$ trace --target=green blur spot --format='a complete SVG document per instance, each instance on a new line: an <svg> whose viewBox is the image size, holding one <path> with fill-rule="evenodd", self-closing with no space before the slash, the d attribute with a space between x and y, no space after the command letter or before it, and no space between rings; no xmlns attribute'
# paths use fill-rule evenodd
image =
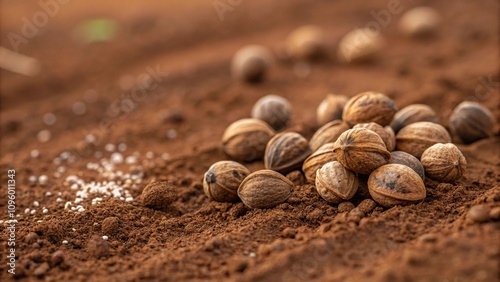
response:
<svg viewBox="0 0 500 282"><path fill-rule="evenodd" d="M117 23L113 20L107 19L94 19L90 20L87 20L81 23L79 27L82 36L83 41L88 43L93 42L98 42L111 41L115 37L117 33L118 27Z"/></svg>

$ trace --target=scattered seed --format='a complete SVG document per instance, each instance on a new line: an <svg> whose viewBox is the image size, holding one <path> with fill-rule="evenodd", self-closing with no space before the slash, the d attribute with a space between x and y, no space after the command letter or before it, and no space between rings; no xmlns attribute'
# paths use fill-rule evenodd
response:
<svg viewBox="0 0 500 282"><path fill-rule="evenodd" d="M108 236L104 235L103 237L102 235L102 239L106 241L108 240Z"/></svg>
<svg viewBox="0 0 500 282"><path fill-rule="evenodd" d="M63 240L62 243L63 245L67 245L68 243L68 241L67 240Z"/></svg>

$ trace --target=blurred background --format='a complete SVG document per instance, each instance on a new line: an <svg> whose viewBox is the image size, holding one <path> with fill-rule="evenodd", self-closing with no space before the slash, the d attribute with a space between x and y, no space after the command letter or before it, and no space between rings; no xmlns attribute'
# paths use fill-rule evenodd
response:
<svg viewBox="0 0 500 282"><path fill-rule="evenodd" d="M313 119L315 108L328 92L337 92L352 96L362 91L373 90L384 92L396 100L402 106L445 94L447 100L436 100L433 106L445 115L463 99L473 99L486 103L496 102L491 93L498 93L498 1L388 1L316 1L294 0L283 2L233 0L147 1L136 2L51 0L33 1L3 0L1 4L1 24L2 68L0 75L2 133L15 133L21 128L27 129L14 139L32 138L50 125L52 114L58 118L53 128L54 132L82 126L95 126L103 117L127 111L126 105L119 105L113 109L113 102L144 81L160 82L153 92L169 99L158 98L148 99L147 103L154 104L160 101L165 107L174 106L180 108L191 102L196 108L196 95L189 95L193 91L202 91L204 97L213 92L248 94L251 98L243 104L242 117L257 98L271 92L277 92L295 102L310 107L310 112L303 115L304 119ZM270 48L278 62L263 83L249 86L232 82L229 62L236 51L248 44L259 44ZM375 62L358 65L342 64L337 57L337 47L343 36L355 28L369 27L371 23L377 23L385 43ZM324 34L325 57L315 62L288 61L280 57L285 39L295 28L312 24L320 27ZM442 17L433 37L425 39L410 39L402 35L398 28L398 21L411 7L431 5ZM208 114L219 111L204 104ZM15 142L16 147L29 141ZM485 94L478 98L476 92Z"/></svg>

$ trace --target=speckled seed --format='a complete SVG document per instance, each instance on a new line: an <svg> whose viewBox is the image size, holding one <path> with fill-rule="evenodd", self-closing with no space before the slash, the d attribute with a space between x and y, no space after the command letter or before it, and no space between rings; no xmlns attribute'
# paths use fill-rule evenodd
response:
<svg viewBox="0 0 500 282"><path fill-rule="evenodd" d="M274 130L279 131L285 128L289 122L291 115L292 107L289 101L281 96L275 95L268 95L259 99L255 104L252 109L252 118L256 118L264 121L270 125Z"/></svg>
<svg viewBox="0 0 500 282"><path fill-rule="evenodd" d="M400 164L405 165L409 167L415 171L422 179L423 180L425 180L425 171L423 166L421 162L417 158L410 154L402 151L393 151L395 152L391 152L391 157L389 161L390 164Z"/></svg>
<svg viewBox="0 0 500 282"><path fill-rule="evenodd" d="M234 202L239 200L237 193L238 188L241 183L251 172L244 166L234 161L220 161L213 164L204 175L203 182L204 193L212 200L220 202Z"/></svg>
<svg viewBox="0 0 500 282"><path fill-rule="evenodd" d="M373 199L382 206L389 207L396 205L400 205L407 204L423 200L426 196L426 189L423 181L417 173L407 166L398 164L388 164L380 167L370 174L368 181L368 186L369 192Z"/></svg>
<svg viewBox="0 0 500 282"><path fill-rule="evenodd" d="M259 170L247 176L238 189L238 195L242 201L247 207L260 209L271 208L286 201L291 194L293 189L293 183L288 179L279 173L271 170Z"/></svg>
<svg viewBox="0 0 500 282"><path fill-rule="evenodd" d="M495 118L489 109L482 105L475 102L466 101L459 104L454 110L450 117L449 123L451 131L465 144L469 144L481 139L493 136L494 132Z"/></svg>
<svg viewBox="0 0 500 282"><path fill-rule="evenodd" d="M459 149L454 144L450 143L444 144L439 143L430 147L423 152L421 159L422 164L428 177L435 180L443 182L452 183L462 177L465 171L467 163L465 158Z"/></svg>

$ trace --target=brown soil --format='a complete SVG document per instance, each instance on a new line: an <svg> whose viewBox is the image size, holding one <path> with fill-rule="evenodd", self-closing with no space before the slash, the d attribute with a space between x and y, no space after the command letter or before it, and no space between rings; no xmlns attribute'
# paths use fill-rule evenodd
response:
<svg viewBox="0 0 500 282"><path fill-rule="evenodd" d="M377 60L368 64L348 66L337 63L334 48L343 34L374 19L370 12L385 9L390 1L263 1L244 1L220 21L210 1L142 1L135 4L107 1L69 1L28 43L20 45L19 52L38 58L44 67L42 73L32 79L1 70L1 198L7 195L7 169L16 169L16 211L19 215L16 227L16 276L7 273L7 228L1 234L0 281L44 279L48 281L181 281L189 280L300 281L500 281L500 222L491 219L479 224L466 217L470 206L481 204L490 209L500 206L500 139L497 126L495 137L460 147L468 161L467 174L453 185L426 180L427 198L421 203L385 209L378 206L358 222L347 212L363 200L362 195L354 198L351 204L331 205L321 199L312 185L296 185L292 195L285 203L269 210L248 210L240 203L218 203L209 201L202 190L202 175L212 163L226 158L220 149L220 138L226 126L237 119L249 116L252 105L262 96L273 93L287 97L295 108L291 128L311 138L314 131L315 108L328 92L351 96L369 90L387 93L400 108L412 103L427 103L437 111L444 126L453 107L463 100L476 100L489 107L499 121L499 2L492 0L470 1L400 1L404 11L422 3L435 7L444 17L436 36L425 40L415 40L401 36L397 29L397 14L383 30L387 44ZM251 85L234 82L229 76L229 60L242 45L256 43L278 50L287 34L297 26L314 23L325 29L331 49L328 57L310 65L310 75L299 77L293 63L276 63L263 83ZM86 210L79 212L64 208L66 201L75 201L75 192L64 180L74 174L86 182L106 180L104 175L87 166L111 155L104 148L108 144L126 144L124 158L137 152L138 164L120 164L114 169L137 174L142 181L130 186L131 202L105 197L100 204L91 205L91 197L79 204ZM77 23L89 17L108 17L116 19L120 28L116 39L106 43L78 44L71 33ZM28 18L41 9L36 2L2 1L2 46L10 47L7 32L20 32L24 15ZM142 206L138 197L145 186L154 179L171 182L177 197L169 209L155 210ZM136 79L149 70L159 68L158 87L148 90L141 97L120 88L126 74ZM79 117L70 108L76 101L84 101L87 111ZM30 175L49 176L48 185L30 184ZM43 144L37 140L37 133L44 129L51 130L51 140ZM92 148L81 149L84 138L90 132L97 138ZM48 111L57 115L57 122L50 127L41 120ZM7 200L1 200L1 220L7 220ZM251 171L263 168L261 161L247 164ZM55 165L63 152L70 152L70 159ZM41 154L33 159L29 153L36 148Z"/></svg>

